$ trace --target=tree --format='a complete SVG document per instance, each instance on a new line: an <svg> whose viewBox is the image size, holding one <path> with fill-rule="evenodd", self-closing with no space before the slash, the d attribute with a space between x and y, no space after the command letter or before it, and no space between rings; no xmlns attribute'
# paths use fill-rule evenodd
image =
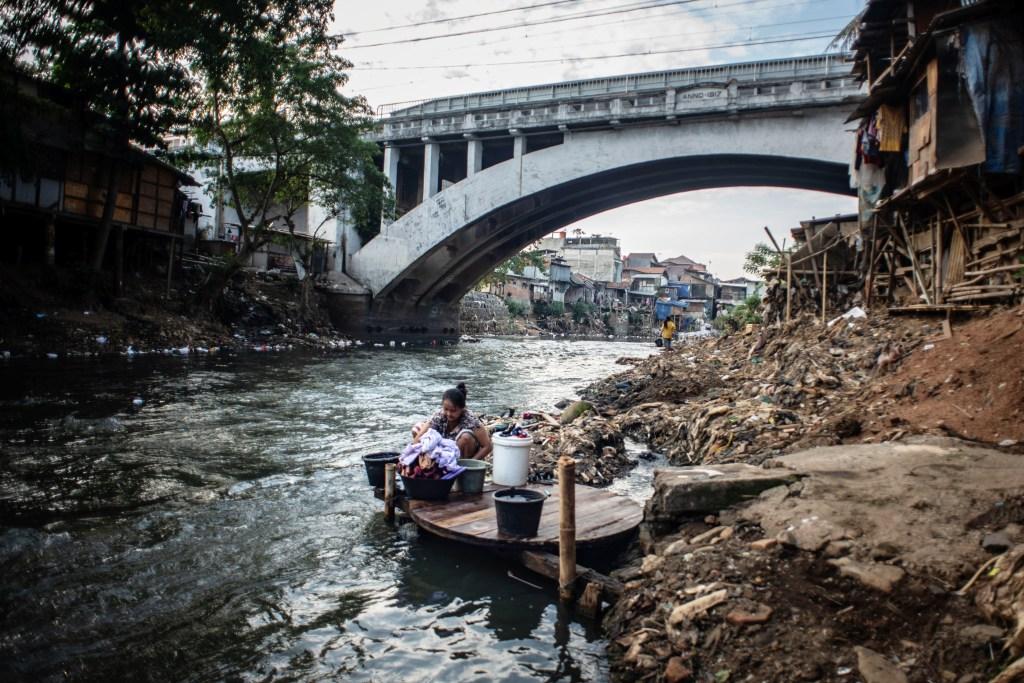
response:
<svg viewBox="0 0 1024 683"><path fill-rule="evenodd" d="M523 274L526 268L532 266L537 268L542 274L546 274L546 270L543 253L535 250L519 252L501 263L480 281L480 286L485 287L491 284L505 283L510 275Z"/></svg>
<svg viewBox="0 0 1024 683"><path fill-rule="evenodd" d="M713 324L716 329L728 333L736 331L750 323L758 324L762 322L760 311L762 302L758 296L750 296L726 314L716 317Z"/></svg>
<svg viewBox="0 0 1024 683"><path fill-rule="evenodd" d="M351 64L335 53L341 41L327 32L332 18L330 0L257 0L255 8L234 11L235 5L224 0L199 0L190 4L187 31L196 30L196 37L181 41L188 66L198 85L198 101L185 129L196 143L189 153L190 162L205 169L232 209L240 229L239 251L210 277L199 296L204 304L214 304L231 276L280 231L295 234L297 212L310 202L326 210L318 226L306 226L309 234L317 235L328 221L347 211L364 235L373 230L366 225L378 217L387 182L374 161L379 148L360 136L372 123L369 107L363 98L342 95Z"/></svg>
<svg viewBox="0 0 1024 683"><path fill-rule="evenodd" d="M760 242L754 245L754 249L746 254L743 267L744 271L756 277L761 277L764 270L776 270L781 266L782 262L779 252L769 245Z"/></svg>

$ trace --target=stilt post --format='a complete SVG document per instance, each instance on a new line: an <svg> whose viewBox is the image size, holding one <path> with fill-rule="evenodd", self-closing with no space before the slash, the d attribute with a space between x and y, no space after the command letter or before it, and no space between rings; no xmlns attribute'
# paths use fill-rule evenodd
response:
<svg viewBox="0 0 1024 683"><path fill-rule="evenodd" d="M573 459L563 455L558 462L558 469L560 504L559 570L559 598L564 601L570 601L573 596L576 573L575 505L575 463Z"/></svg>
<svg viewBox="0 0 1024 683"><path fill-rule="evenodd" d="M168 255L167 274L166 291L165 298L170 300L171 294L171 288L173 271L174 257L176 246L175 240L171 239L170 238L168 248Z"/></svg>
<svg viewBox="0 0 1024 683"><path fill-rule="evenodd" d="M55 220L55 214L50 213L47 220L46 229L46 252L45 256L47 265L52 267L55 266L56 251L55 246L56 241Z"/></svg>
<svg viewBox="0 0 1024 683"><path fill-rule="evenodd" d="M396 470L396 465L388 462L385 466L385 516L390 521L394 519L395 515Z"/></svg>
<svg viewBox="0 0 1024 683"><path fill-rule="evenodd" d="M826 323L827 313L827 289L828 283L827 279L828 275L828 250L823 255L822 287L822 304L821 308L822 314L822 323Z"/></svg>
<svg viewBox="0 0 1024 683"><path fill-rule="evenodd" d="M791 253L786 253L787 261L786 298L785 321L788 325L791 319L792 274L792 262Z"/></svg>

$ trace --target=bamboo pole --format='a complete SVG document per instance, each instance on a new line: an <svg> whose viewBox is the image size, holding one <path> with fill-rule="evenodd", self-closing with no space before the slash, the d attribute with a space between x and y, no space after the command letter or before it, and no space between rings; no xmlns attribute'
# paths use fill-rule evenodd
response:
<svg viewBox="0 0 1024 683"><path fill-rule="evenodd" d="M901 216L897 214L898 223L902 231L907 248L910 261L911 261L913 274L918 284L921 288L921 292L924 297L926 304L931 305L932 301L928 293L928 289L925 284L921 275L916 257L916 250L914 244L910 238L905 224Z"/></svg>
<svg viewBox="0 0 1024 683"><path fill-rule="evenodd" d="M865 281L865 287L864 296L866 303L866 308L870 311L873 296L875 265L875 258L876 242L878 222L878 217L876 213L873 217L871 237L870 240Z"/></svg>
<svg viewBox="0 0 1024 683"><path fill-rule="evenodd" d="M396 472L396 467L394 463L385 464L385 516L390 521L394 519L395 515Z"/></svg>
<svg viewBox="0 0 1024 683"><path fill-rule="evenodd" d="M176 246L175 242L172 238L169 242L168 257L167 276L166 291L165 298L170 300L171 294L171 289L173 270L174 253Z"/></svg>
<svg viewBox="0 0 1024 683"><path fill-rule="evenodd" d="M575 462L567 456L562 456L558 463L558 470L560 505L559 568L559 595L561 600L568 601L572 599L576 573L575 505Z"/></svg>
<svg viewBox="0 0 1024 683"><path fill-rule="evenodd" d="M827 308L827 293L828 253L827 251L823 256L822 283L822 304L821 308L822 322L824 325L826 322Z"/></svg>
<svg viewBox="0 0 1024 683"><path fill-rule="evenodd" d="M787 278L786 282L787 286L786 297L786 302L785 321L788 325L791 319L791 301L792 279L792 258L791 253L787 253Z"/></svg>
<svg viewBox="0 0 1024 683"><path fill-rule="evenodd" d="M808 252L813 252L814 248L813 243L814 234L809 227L804 226L804 233L807 244ZM821 281L819 276L815 258L811 257L811 264L814 274L815 284L820 287L821 285ZM822 236L822 243L824 243L824 236L823 231L819 232Z"/></svg>

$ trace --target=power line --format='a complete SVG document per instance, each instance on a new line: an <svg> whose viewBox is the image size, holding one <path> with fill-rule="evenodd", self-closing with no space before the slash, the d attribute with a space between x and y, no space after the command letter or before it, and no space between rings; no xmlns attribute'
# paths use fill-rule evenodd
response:
<svg viewBox="0 0 1024 683"><path fill-rule="evenodd" d="M579 4L582 0L555 0L550 2L545 2L536 4L459 16L410 23L357 31L349 31L343 35L347 36L362 35L406 28L411 28L442 23L454 22L469 19L535 9L572 3Z"/></svg>
<svg viewBox="0 0 1024 683"><path fill-rule="evenodd" d="M834 37L835 31L810 35L803 34L789 37L756 41L745 41L725 44L692 46L688 48L654 51L631 52L608 55L603 55L576 57L569 57L535 60L526 60L484 63L467 64L391 66L354 66L361 71L419 70L432 69L467 68L498 66L514 66L553 63L582 60L592 61L619 58L683 53L715 49L721 49L737 47L750 47L764 45L797 42Z"/></svg>
<svg viewBox="0 0 1024 683"><path fill-rule="evenodd" d="M437 34L406 39L358 45L347 45L346 50L359 49L421 42L440 39L470 35L556 23L632 12L694 3L703 0L671 0L667 2L643 3L621 6L620 8L560 17L556 17L543 20L468 30L443 34Z"/></svg>
<svg viewBox="0 0 1024 683"><path fill-rule="evenodd" d="M764 2L774 3L760 9L776 9L780 7L788 7L811 4L817 0L788 0L781 2L777 0L740 0L739 2L725 3L718 3L710 7L688 9L685 14L686 18L694 16L703 16L711 12L738 6L760 4ZM611 25L620 26L625 24L644 23L655 21L661 21L671 16L667 13L652 16L618 19L588 24L582 29L591 29ZM554 31L527 33L520 37L512 37L491 41L478 43L479 47L485 45L489 46L515 40L523 40L543 36L564 34L565 28Z"/></svg>
<svg viewBox="0 0 1024 683"><path fill-rule="evenodd" d="M664 38L689 38L693 36L710 35L731 32L737 33L743 31L814 23L837 20L849 21L855 15L836 15L811 19L755 25L729 27L683 34L678 33L647 36L633 36L602 43L606 45L626 42L649 41ZM592 45L592 41L576 43L561 43L556 47L565 48ZM483 45L468 45L455 48L450 48L449 51L461 51L473 49L479 49ZM764 36L765 40L773 36ZM755 39L751 37L747 39Z"/></svg>

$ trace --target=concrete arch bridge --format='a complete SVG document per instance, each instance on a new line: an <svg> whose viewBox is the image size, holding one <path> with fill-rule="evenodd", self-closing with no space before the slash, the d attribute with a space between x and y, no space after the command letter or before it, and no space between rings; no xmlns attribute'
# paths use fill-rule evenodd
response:
<svg viewBox="0 0 1024 683"><path fill-rule="evenodd" d="M464 294L497 264L550 232L596 213L651 198L689 190L738 186L775 186L852 194L847 173L853 142L843 123L864 95L841 55L817 56L696 68L566 83L432 100L385 112L375 137L385 146L385 167L403 214L346 259L346 272L370 292L336 307L334 319L357 338L448 342L458 337L458 302Z"/></svg>

